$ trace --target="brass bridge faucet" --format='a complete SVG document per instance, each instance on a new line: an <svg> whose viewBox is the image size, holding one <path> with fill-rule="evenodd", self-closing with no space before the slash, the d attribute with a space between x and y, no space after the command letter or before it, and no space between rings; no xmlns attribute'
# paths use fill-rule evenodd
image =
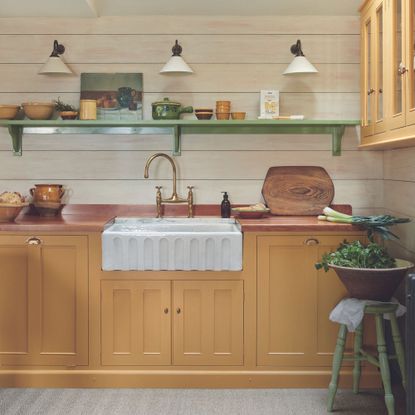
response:
<svg viewBox="0 0 415 415"><path fill-rule="evenodd" d="M187 199L180 198L177 193L176 186L176 166L172 158L166 154L162 153L157 153L148 158L146 163L144 171L144 178L149 178L149 167L151 163L155 158L162 157L166 158L170 163L172 167L173 173L173 189L171 197L166 199L163 198L161 192L162 186L156 186L156 193L157 218L162 217L162 203L170 204L183 203L188 203L188 217L190 218L194 217L193 206L193 186L187 186L188 192Z"/></svg>

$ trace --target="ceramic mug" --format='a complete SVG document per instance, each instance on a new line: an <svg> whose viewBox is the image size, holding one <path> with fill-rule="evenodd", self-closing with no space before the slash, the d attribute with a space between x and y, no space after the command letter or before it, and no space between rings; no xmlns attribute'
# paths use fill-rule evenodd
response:
<svg viewBox="0 0 415 415"><path fill-rule="evenodd" d="M96 100L83 99L81 100L80 101L80 114L79 116L81 120L96 120L97 116L97 105Z"/></svg>
<svg viewBox="0 0 415 415"><path fill-rule="evenodd" d="M65 189L63 189L63 185L57 184L36 184L35 187L30 189L30 193L34 200L38 201L49 202L60 202L61 199L65 192Z"/></svg>

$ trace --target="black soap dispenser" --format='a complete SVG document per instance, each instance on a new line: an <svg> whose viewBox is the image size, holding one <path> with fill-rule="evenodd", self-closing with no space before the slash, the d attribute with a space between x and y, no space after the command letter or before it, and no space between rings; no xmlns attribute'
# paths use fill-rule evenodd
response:
<svg viewBox="0 0 415 415"><path fill-rule="evenodd" d="M226 191L223 192L223 199L221 205L221 217L224 218L230 218L231 214L231 203L230 203L228 195Z"/></svg>

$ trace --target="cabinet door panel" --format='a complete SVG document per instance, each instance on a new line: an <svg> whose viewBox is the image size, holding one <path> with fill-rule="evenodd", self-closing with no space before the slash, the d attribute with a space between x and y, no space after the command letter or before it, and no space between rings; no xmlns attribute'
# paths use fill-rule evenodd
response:
<svg viewBox="0 0 415 415"><path fill-rule="evenodd" d="M334 249L346 238L342 236L319 236L317 245L307 245L308 235L300 236L262 236L258 238L258 351L257 359L258 365L275 366L296 366L319 365L330 366L337 336L338 326L329 320L329 313L341 299L347 296L347 292L333 271L326 272L316 270L314 265L321 257L323 253ZM352 336L349 336L347 347L350 348L352 344ZM351 235L348 239L360 239ZM374 338L369 336L369 342Z"/></svg>
<svg viewBox="0 0 415 415"><path fill-rule="evenodd" d="M39 249L30 245L29 250L36 250L39 257L39 271L38 277L39 296L38 311L39 317L38 323L39 340L37 346L40 364L60 364L72 366L88 365L88 275L87 238L78 236L41 236L42 242Z"/></svg>
<svg viewBox="0 0 415 415"><path fill-rule="evenodd" d="M88 364L88 254L87 238L79 236L40 236L40 245L29 245L25 242L28 236L0 236L0 258L3 266L0 272L0 289L2 298L0 308L0 323L5 336L0 336L1 358L3 364L12 365L58 365L75 366Z"/></svg>
<svg viewBox="0 0 415 415"><path fill-rule="evenodd" d="M391 107L391 116L390 127L393 129L403 127L405 124L405 105L406 103L404 89L405 91L405 81L407 77L407 69L405 65L404 48L405 44L404 29L404 0L391 0L390 9L390 19L392 31L391 41L392 47L392 55L390 60L389 73L390 71L391 93L390 99Z"/></svg>
<svg viewBox="0 0 415 415"><path fill-rule="evenodd" d="M243 365L243 281L176 281L174 285L174 365Z"/></svg>
<svg viewBox="0 0 415 415"><path fill-rule="evenodd" d="M24 238L8 236L0 237L0 334L0 358L3 363L20 363L29 362L32 357L30 353L29 340L30 336L29 329L29 273L28 266L29 260L27 247L24 244Z"/></svg>
<svg viewBox="0 0 415 415"><path fill-rule="evenodd" d="M414 66L415 55L415 0L407 0L406 19L406 34L407 38L406 42L406 61L408 69L406 83L407 110L406 115L406 125L410 125L415 124L415 64Z"/></svg>
<svg viewBox="0 0 415 415"><path fill-rule="evenodd" d="M171 333L170 292L170 281L102 281L101 286L101 339L102 365L171 365Z"/></svg>

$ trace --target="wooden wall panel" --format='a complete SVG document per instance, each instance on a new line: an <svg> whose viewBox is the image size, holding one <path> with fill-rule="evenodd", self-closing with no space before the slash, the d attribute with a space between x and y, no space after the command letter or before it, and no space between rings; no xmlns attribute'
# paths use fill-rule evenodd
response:
<svg viewBox="0 0 415 415"><path fill-rule="evenodd" d="M0 34L74 34L136 34L169 34L173 33L188 34L289 34L295 36L299 34L350 34L357 35L359 31L359 18L355 16L304 16L298 15L292 16L217 16L162 16L104 17L97 19L72 19L54 18L51 25L51 19L45 18L34 19L26 18L0 18Z"/></svg>
<svg viewBox="0 0 415 415"><path fill-rule="evenodd" d="M144 118L151 118L151 102L168 96L187 105L213 107L217 99L230 99L234 110L246 111L248 118L255 119L259 112L259 90L269 88L280 89L281 114L301 114L314 119L359 119L359 17L302 16L226 17L211 16L201 17L154 17L119 17L88 19L0 19L0 103L20 103L26 101L61 99L75 104L79 102L80 72L144 72ZM266 169L272 165L321 165L329 171L336 183L336 202L354 203L357 209L376 209L381 207L383 168L382 153L357 151L359 137L356 128L348 128L344 140L344 156L337 158L330 156L330 136L289 136L184 136L182 157L177 158L181 193L187 184L194 184L197 203L217 203L220 199L219 191L229 190L234 203L258 202ZM70 201L78 203L154 203L154 185L161 184L170 192L170 172L166 163L155 163L150 170L151 180L145 181L142 176L145 159L156 151L170 152L172 139L167 136L25 136L23 158L14 158L10 151L10 139L6 131L0 129L0 189L20 190L26 193L35 181L59 181L69 186ZM319 69L319 74L296 77L283 77L282 72L292 58L288 48L300 35L307 56ZM67 47L64 57L74 71L74 75L65 77L38 75L37 71L50 53L55 37ZM171 45L177 37L183 46L185 59L195 68L195 74L188 76L163 76L158 72L169 56Z"/></svg>

